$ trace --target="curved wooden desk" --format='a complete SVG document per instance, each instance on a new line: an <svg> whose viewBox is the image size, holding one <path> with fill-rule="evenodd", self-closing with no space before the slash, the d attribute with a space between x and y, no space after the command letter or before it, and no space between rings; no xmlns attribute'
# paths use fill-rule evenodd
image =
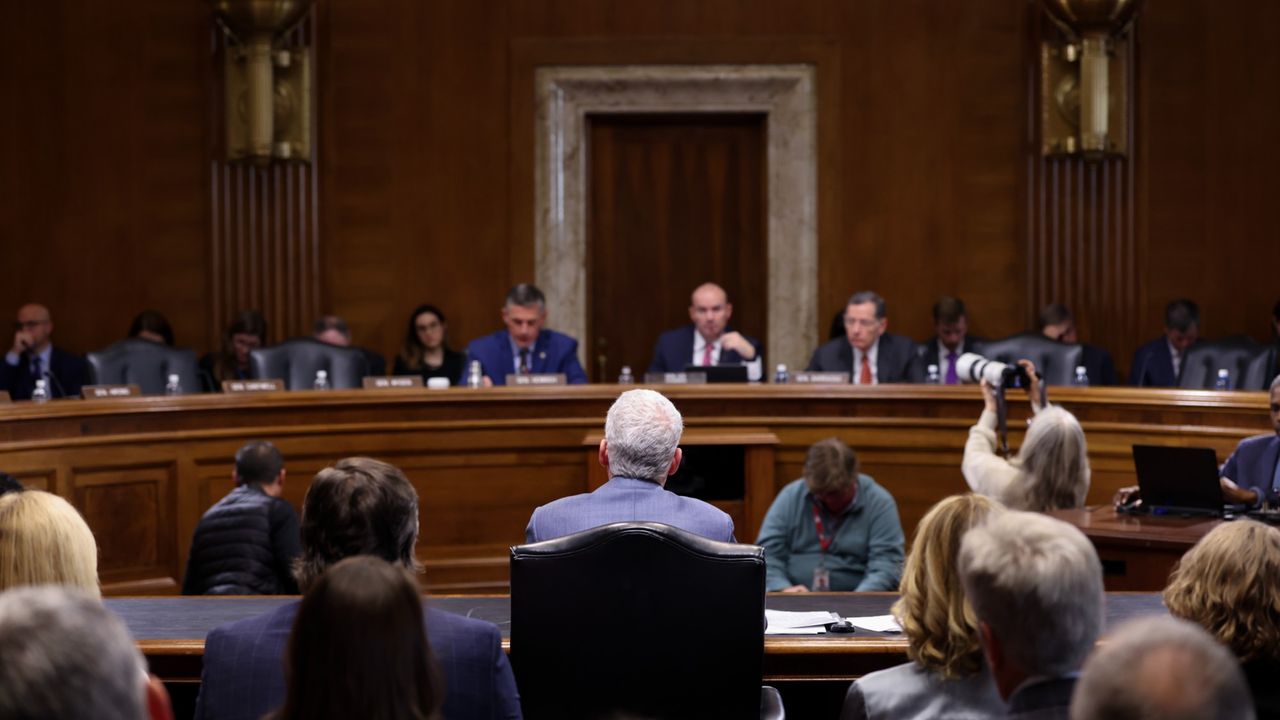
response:
<svg viewBox="0 0 1280 720"><path fill-rule="evenodd" d="M419 554L427 568L426 583L436 592L502 592L507 585L507 546L521 542L528 517L537 505L591 488L595 451L583 441L599 434L617 385L567 387L309 392L136 398L0 405L0 467L28 484L62 494L82 511L99 540L101 576L108 594L153 594L177 591L193 529L203 511L230 489L232 454L248 439L265 438L277 443L287 460L286 498L299 507L311 475L345 455L371 455L401 466L418 490L422 506ZM837 435L858 449L863 469L894 493L908 537L922 514L938 499L967 489L958 469L967 431L982 409L977 388L922 386L710 386L662 387L685 416L688 443L744 443L752 447L743 500L728 507L739 520L738 538L750 542L777 488L800 475L808 444ZM1140 443L1214 446L1223 460L1242 437L1268 431L1267 396L1261 393L1054 387L1050 398L1077 414L1087 430L1093 474L1089 503L1105 503L1118 487L1134 483L1130 445ZM1016 446L1028 407L1015 397L1012 445Z"/></svg>

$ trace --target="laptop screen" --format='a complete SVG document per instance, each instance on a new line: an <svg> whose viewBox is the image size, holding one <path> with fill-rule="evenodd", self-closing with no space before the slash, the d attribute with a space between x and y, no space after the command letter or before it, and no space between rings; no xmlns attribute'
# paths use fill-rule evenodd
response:
<svg viewBox="0 0 1280 720"><path fill-rule="evenodd" d="M1218 477L1218 465L1215 450L1209 448L1133 445L1133 454L1143 505L1150 510L1184 513L1222 515L1224 502Z"/></svg>

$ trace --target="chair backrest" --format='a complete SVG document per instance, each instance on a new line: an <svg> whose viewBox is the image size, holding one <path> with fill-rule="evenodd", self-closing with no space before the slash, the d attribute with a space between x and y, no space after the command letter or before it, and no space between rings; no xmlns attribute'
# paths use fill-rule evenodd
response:
<svg viewBox="0 0 1280 720"><path fill-rule="evenodd" d="M1216 341L1199 343L1187 350L1183 358L1179 386L1188 389L1211 389L1215 387L1218 371L1225 368L1229 371L1231 388L1240 388L1249 366L1259 353L1259 347L1252 339L1236 337Z"/></svg>
<svg viewBox="0 0 1280 720"><path fill-rule="evenodd" d="M760 717L763 650L765 567L762 547L716 542L661 523L631 522L606 525L560 538L511 548L511 658L526 718L591 718L625 711L643 718Z"/></svg>
<svg viewBox="0 0 1280 720"><path fill-rule="evenodd" d="M137 384L143 394L152 395L164 394L168 375L177 373L182 394L198 393L202 389L196 354L192 350L175 348L143 339L129 338L118 342L104 349L86 354L89 367L90 384Z"/></svg>
<svg viewBox="0 0 1280 720"><path fill-rule="evenodd" d="M1245 369L1243 379L1238 387L1244 390L1268 390L1271 383L1280 371L1280 344L1272 344L1258 353Z"/></svg>
<svg viewBox="0 0 1280 720"><path fill-rule="evenodd" d="M986 358L1012 364L1021 359L1028 359L1032 361L1046 382L1051 385L1068 385L1074 380L1076 367L1083 364L1083 350L1080 344L1066 344L1048 338L1038 333L1023 333L999 340L986 342L982 354Z"/></svg>
<svg viewBox="0 0 1280 720"><path fill-rule="evenodd" d="M252 349L250 353L250 367L252 376L256 379L282 379L287 390L313 389L316 374L318 370L326 370L331 388L336 389L349 389L361 387L363 378L367 373L367 363L361 349L352 347L339 347L305 337L292 339L272 347Z"/></svg>

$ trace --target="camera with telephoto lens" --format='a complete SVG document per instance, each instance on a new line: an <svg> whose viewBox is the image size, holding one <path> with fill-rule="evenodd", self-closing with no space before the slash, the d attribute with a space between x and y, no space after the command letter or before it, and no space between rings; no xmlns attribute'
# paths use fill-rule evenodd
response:
<svg viewBox="0 0 1280 720"><path fill-rule="evenodd" d="M989 359L975 353L963 353L956 362L957 375L963 383L977 383L984 379L996 387L1020 386L1025 387L1029 385L1030 379L1025 368L1016 364L1012 365Z"/></svg>

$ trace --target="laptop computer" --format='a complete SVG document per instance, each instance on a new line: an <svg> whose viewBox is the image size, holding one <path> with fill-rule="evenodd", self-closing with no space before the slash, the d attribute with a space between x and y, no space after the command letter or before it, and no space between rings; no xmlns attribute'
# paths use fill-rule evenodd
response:
<svg viewBox="0 0 1280 720"><path fill-rule="evenodd" d="M705 373L708 383L744 383L748 382L747 366L738 364L730 365L711 365L707 366L691 364L687 364L683 372L692 372Z"/></svg>
<svg viewBox="0 0 1280 720"><path fill-rule="evenodd" d="M1133 445L1132 450L1142 501L1142 507L1151 514L1223 516L1225 507L1219 477L1219 469L1215 451L1211 448Z"/></svg>

